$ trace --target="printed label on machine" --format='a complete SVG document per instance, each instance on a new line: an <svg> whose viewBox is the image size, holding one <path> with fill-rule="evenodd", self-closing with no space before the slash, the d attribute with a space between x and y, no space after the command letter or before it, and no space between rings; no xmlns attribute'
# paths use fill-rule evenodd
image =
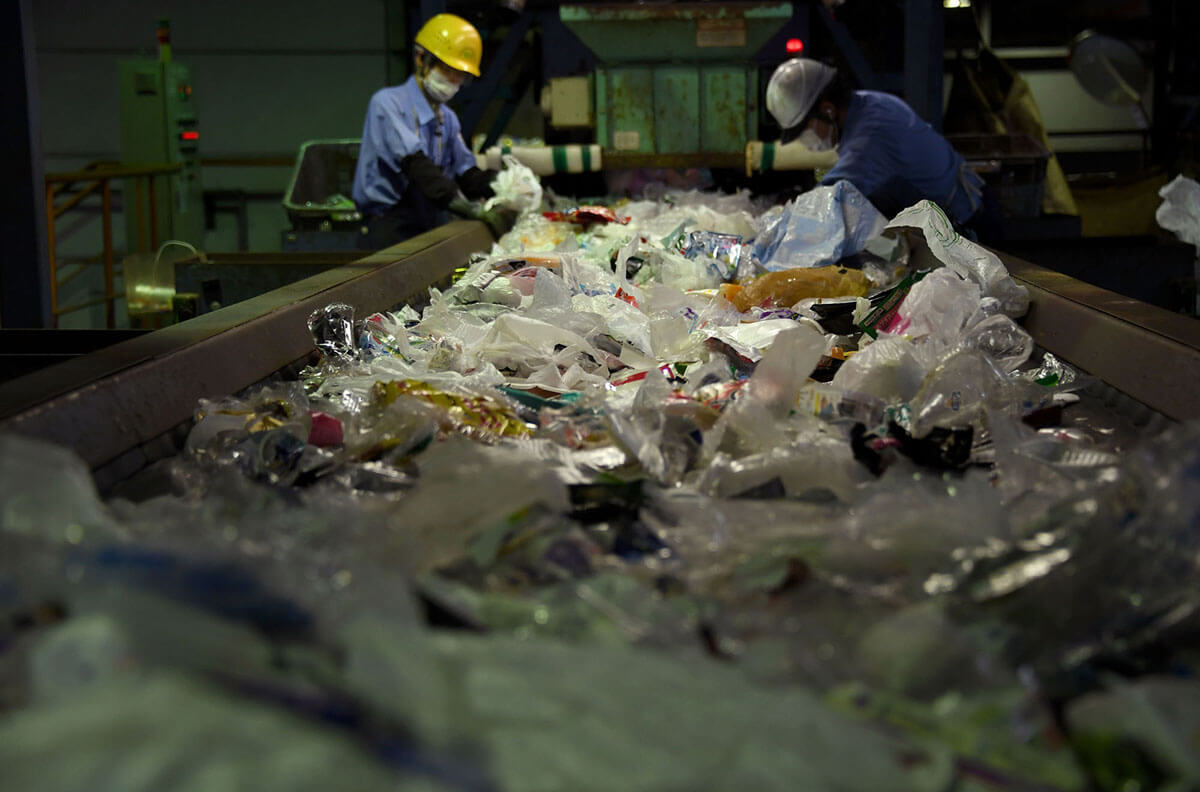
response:
<svg viewBox="0 0 1200 792"><path fill-rule="evenodd" d="M640 133L636 130L621 130L613 132L613 144L615 150L622 151L634 151L640 149Z"/></svg>
<svg viewBox="0 0 1200 792"><path fill-rule="evenodd" d="M696 46L701 48L724 47L745 47L747 43L746 20L740 17L732 19L698 19L696 25Z"/></svg>

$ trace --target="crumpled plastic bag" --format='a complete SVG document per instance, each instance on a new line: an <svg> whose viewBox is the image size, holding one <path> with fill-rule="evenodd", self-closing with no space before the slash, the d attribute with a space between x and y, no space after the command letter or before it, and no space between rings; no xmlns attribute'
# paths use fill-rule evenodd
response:
<svg viewBox="0 0 1200 792"><path fill-rule="evenodd" d="M913 398L920 388L925 375L924 370L913 354L912 344L899 337L882 335L878 340L851 356L835 375L831 384L846 391L871 395L890 403L903 403Z"/></svg>
<svg viewBox="0 0 1200 792"><path fill-rule="evenodd" d="M22 436L10 434L0 436L0 534L26 534L74 544L86 539L115 537L118 529L108 510L100 499L88 467L74 454L58 446Z"/></svg>
<svg viewBox="0 0 1200 792"><path fill-rule="evenodd" d="M1193 679L1155 676L1128 683L1113 677L1109 690L1086 695L1072 702L1065 715L1074 733L1075 747L1096 775L1103 777L1136 772L1139 778L1127 782L1130 788L1152 788L1168 790L1194 789L1200 782L1200 685ZM1154 766L1130 766L1135 746ZM1158 785L1164 777L1169 780L1163 786Z"/></svg>
<svg viewBox="0 0 1200 792"><path fill-rule="evenodd" d="M888 231L904 228L912 228L920 230L930 251L936 259L962 277L976 283L984 296L997 299L1004 313L1012 317L1023 316L1028 309L1029 303L1028 289L1014 282L998 257L990 251L958 234L945 214L934 202L924 200L898 213L886 227Z"/></svg>
<svg viewBox="0 0 1200 792"><path fill-rule="evenodd" d="M6 786L55 792L84 789L125 790L236 788L320 790L342 786L359 790L437 789L420 781L409 785L341 732L254 700L250 695L232 695L211 684L164 671L140 677L130 676L87 690L84 694L17 712L0 722L0 759L3 763Z"/></svg>
<svg viewBox="0 0 1200 792"><path fill-rule="evenodd" d="M958 337L972 316L979 308L981 296L979 286L969 278L964 278L949 269L939 269L932 272L913 286L899 307L893 322L878 328L893 334L904 334L916 339L932 337L946 344Z"/></svg>
<svg viewBox="0 0 1200 792"><path fill-rule="evenodd" d="M831 186L819 186L789 202L775 220L763 230L756 241L755 254L766 270L779 270L797 267L815 267L833 263L863 250L868 240L879 235L886 227L886 219L852 183L841 181Z"/></svg>
<svg viewBox="0 0 1200 792"><path fill-rule="evenodd" d="M954 772L952 758L946 750L872 728L834 712L801 687L761 690L730 666L688 658L680 663L659 653L537 639L472 636L447 632L430 639L437 675L421 677L422 696L397 699L398 717L408 721L414 708L427 705L448 713L469 712L467 737L486 748L496 789L566 789L586 791L616 789L721 789L906 790L928 792L946 788ZM408 662L410 635L396 636L369 623L352 634L348 651L352 665L363 669L356 684L373 691L416 685ZM631 620L626 629L643 630L643 622ZM601 601L604 614L614 610ZM543 619L554 617L542 608Z"/></svg>
<svg viewBox="0 0 1200 792"><path fill-rule="evenodd" d="M991 357L977 349L969 348L947 356L942 363L928 373L919 390L911 400L913 437L923 437L934 428L980 427L989 408L1009 407L1004 398L1012 388L1005 388L1010 382Z"/></svg>
<svg viewBox="0 0 1200 792"><path fill-rule="evenodd" d="M689 228L741 236L748 241L756 235L758 228L755 217L757 212L748 192L744 191L731 195L715 194L693 190L684 192L671 192L665 195L663 200L645 200L632 202L622 207L622 213L629 217L632 225L648 236L662 238Z"/></svg>
<svg viewBox="0 0 1200 792"><path fill-rule="evenodd" d="M355 313L353 307L343 303L335 303L313 311L306 322L317 349L327 356L347 360L353 358L356 350L354 324Z"/></svg>
<svg viewBox="0 0 1200 792"><path fill-rule="evenodd" d="M1180 240L1193 245L1200 251L1200 183L1180 175L1159 190L1159 196L1164 199L1156 212L1156 220L1162 228L1174 232Z"/></svg>
<svg viewBox="0 0 1200 792"><path fill-rule="evenodd" d="M962 347L979 349L991 357L1004 372L1013 372L1027 361L1032 353L1034 344L1031 336L1011 319L1003 314L988 317L977 323L964 333L960 343Z"/></svg>
<svg viewBox="0 0 1200 792"><path fill-rule="evenodd" d="M719 326L706 329L707 335L728 345L741 356L752 361L758 361L780 333L802 326L800 322L787 318L774 318L751 323L744 323L732 326Z"/></svg>
<svg viewBox="0 0 1200 792"><path fill-rule="evenodd" d="M697 486L702 491L718 497L746 496L750 492L777 482L783 493L796 498L814 492L828 491L844 503L853 502L858 487L871 479L869 472L854 459L849 446L839 438L813 434L803 443L776 447L736 459L724 454L718 454L702 474ZM766 490L774 497L775 490Z"/></svg>
<svg viewBox="0 0 1200 792"><path fill-rule="evenodd" d="M733 428L747 447L768 449L779 443L781 425L788 420L810 373L828 348L828 341L822 334L804 325L796 325L778 333L756 367L743 393L724 414L721 420L725 426Z"/></svg>
<svg viewBox="0 0 1200 792"><path fill-rule="evenodd" d="M521 214L537 211L542 206L543 192L539 179L532 170L510 155L505 155L503 159L504 167L492 182L494 196L485 202L485 208L490 210L496 207L502 207L514 210Z"/></svg>

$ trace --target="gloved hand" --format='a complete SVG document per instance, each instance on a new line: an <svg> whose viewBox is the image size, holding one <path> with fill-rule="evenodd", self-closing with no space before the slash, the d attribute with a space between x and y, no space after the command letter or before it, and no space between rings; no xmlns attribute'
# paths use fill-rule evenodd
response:
<svg viewBox="0 0 1200 792"><path fill-rule="evenodd" d="M482 200L492 197L494 193L491 187L491 182L496 178L497 172L490 170L482 170L476 167L472 167L456 177L455 181L467 197L472 200Z"/></svg>
<svg viewBox="0 0 1200 792"><path fill-rule="evenodd" d="M460 216L471 219L479 220L487 224L493 235L498 239L510 230L515 222L517 214L513 210L500 208L491 210L485 209L481 203L468 201L460 195L450 202L448 209Z"/></svg>

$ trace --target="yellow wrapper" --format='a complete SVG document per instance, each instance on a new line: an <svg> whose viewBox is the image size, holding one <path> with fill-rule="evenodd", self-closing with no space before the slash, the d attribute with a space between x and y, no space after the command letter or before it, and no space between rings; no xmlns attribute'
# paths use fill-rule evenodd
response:
<svg viewBox="0 0 1200 792"><path fill-rule="evenodd" d="M530 427L497 399L479 395L465 396L444 392L420 380L377 382L372 390L376 404L387 406L401 396L418 398L438 408L443 416L442 429L457 431L486 442L505 437L519 437L531 434Z"/></svg>

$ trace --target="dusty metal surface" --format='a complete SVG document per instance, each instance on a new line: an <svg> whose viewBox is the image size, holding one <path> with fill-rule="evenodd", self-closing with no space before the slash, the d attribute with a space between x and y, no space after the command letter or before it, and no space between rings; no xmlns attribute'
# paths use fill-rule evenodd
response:
<svg viewBox="0 0 1200 792"><path fill-rule="evenodd" d="M559 8L560 19L604 63L658 62L726 59L749 60L792 15L791 3L625 3L566 5ZM644 33L652 25L650 38Z"/></svg>
<svg viewBox="0 0 1200 792"><path fill-rule="evenodd" d="M757 105L748 108L748 103L756 100L757 74L742 67L714 66L701 69L702 88L700 92L700 151L744 152L746 141L750 139L748 127L753 134L757 134Z"/></svg>
<svg viewBox="0 0 1200 792"><path fill-rule="evenodd" d="M361 314L390 308L425 292L429 286L447 280L471 253L491 245L492 238L482 222L455 222L393 247L238 304L0 385L0 430L33 436L73 448L93 469L103 466L145 444L160 443L162 436L190 417L198 398L234 393L307 356L313 347L305 322L311 311L333 302L347 302Z"/></svg>

